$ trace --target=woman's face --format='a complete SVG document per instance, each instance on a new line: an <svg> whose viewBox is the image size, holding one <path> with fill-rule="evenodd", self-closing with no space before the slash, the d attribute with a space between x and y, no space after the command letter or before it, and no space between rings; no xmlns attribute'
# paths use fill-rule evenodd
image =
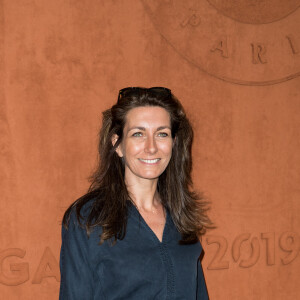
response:
<svg viewBox="0 0 300 300"><path fill-rule="evenodd" d="M171 134L170 114L163 108L155 106L133 108L127 113L125 126L123 130L123 139L117 150L117 152L120 157L124 157L125 167L125 180L128 182L136 182L137 179L156 179L164 172L170 160L172 153L173 140Z"/></svg>

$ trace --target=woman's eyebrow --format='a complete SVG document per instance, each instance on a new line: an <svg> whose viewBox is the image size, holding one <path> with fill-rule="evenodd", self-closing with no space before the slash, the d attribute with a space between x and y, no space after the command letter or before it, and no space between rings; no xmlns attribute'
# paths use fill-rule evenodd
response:
<svg viewBox="0 0 300 300"><path fill-rule="evenodd" d="M161 126L157 128L157 132L158 131L162 130L167 129L171 130L170 126Z"/></svg>
<svg viewBox="0 0 300 300"><path fill-rule="evenodd" d="M134 126L128 129L128 131L130 131L136 129L143 131L146 131L146 129L147 128L138 126ZM169 129L171 130L170 126L161 126L157 128L156 131L164 130L165 129Z"/></svg>
<svg viewBox="0 0 300 300"><path fill-rule="evenodd" d="M145 127L134 126L128 129L128 131L130 131L136 129L143 131L147 130L146 129Z"/></svg>

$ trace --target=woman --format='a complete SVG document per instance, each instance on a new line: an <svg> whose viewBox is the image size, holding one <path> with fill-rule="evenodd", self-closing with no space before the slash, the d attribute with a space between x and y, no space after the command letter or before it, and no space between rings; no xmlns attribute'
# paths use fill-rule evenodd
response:
<svg viewBox="0 0 300 300"><path fill-rule="evenodd" d="M99 147L100 160L98 168L92 177L92 183L87 194L75 201L68 209L63 218L61 255L60 259L61 275L60 300L115 299L137 300L152 299L208 299L203 273L199 258L202 248L197 236L204 234L207 228L211 227L211 223L206 214L206 204L192 191L191 168L191 155L192 129L182 106L169 89L160 87L150 88L123 88L119 93L118 102L110 109L104 112Z"/></svg>

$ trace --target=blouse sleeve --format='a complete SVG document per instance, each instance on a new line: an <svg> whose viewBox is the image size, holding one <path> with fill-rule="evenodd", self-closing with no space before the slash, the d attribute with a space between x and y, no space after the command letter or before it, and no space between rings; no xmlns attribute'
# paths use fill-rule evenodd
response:
<svg viewBox="0 0 300 300"><path fill-rule="evenodd" d="M80 300L84 299L86 300L93 299L94 291L93 282L94 282L92 269L91 269L88 252L88 238L85 230L78 225L75 214L73 212L71 215L69 226L67 231L62 225L62 242L60 256L60 264L61 278L59 300Z"/></svg>
<svg viewBox="0 0 300 300"><path fill-rule="evenodd" d="M197 300L207 300L209 299L208 295L205 281L202 267L200 259L198 259L198 264L197 281Z"/></svg>

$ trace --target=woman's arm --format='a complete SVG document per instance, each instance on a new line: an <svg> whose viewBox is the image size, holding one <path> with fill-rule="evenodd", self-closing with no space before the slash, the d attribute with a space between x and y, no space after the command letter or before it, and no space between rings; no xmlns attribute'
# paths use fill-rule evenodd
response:
<svg viewBox="0 0 300 300"><path fill-rule="evenodd" d="M79 226L74 212L72 212L68 229L67 231L62 225L62 243L60 255L60 263L61 279L59 300L86 300L93 299L94 291L94 284L93 272L90 265L88 249L88 238L85 230Z"/></svg>

